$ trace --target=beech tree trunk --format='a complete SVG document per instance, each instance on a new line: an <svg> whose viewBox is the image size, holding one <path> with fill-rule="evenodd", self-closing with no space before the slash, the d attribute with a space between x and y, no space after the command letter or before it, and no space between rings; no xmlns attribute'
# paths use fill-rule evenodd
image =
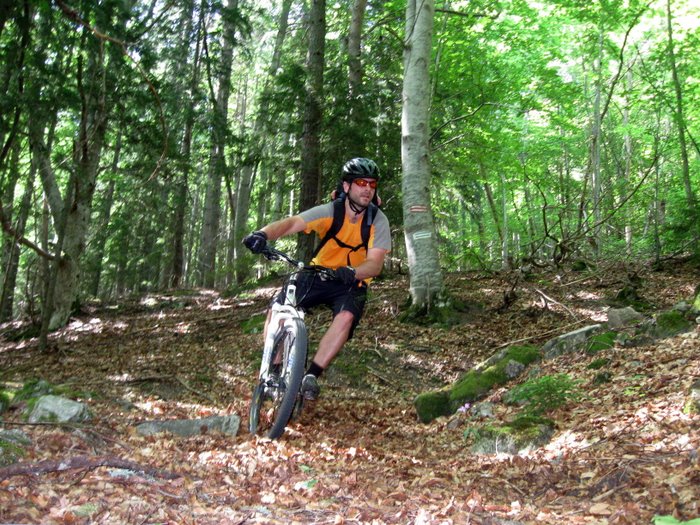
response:
<svg viewBox="0 0 700 525"><path fill-rule="evenodd" d="M414 308L429 308L434 305L439 306L444 295L443 275L440 267L434 219L430 203L430 155L429 151L430 111L430 76L429 69L432 44L432 34L434 15L434 0L408 0L406 13L402 118L402 159L403 177L402 181L403 201L404 231L410 274L410 294Z"/></svg>

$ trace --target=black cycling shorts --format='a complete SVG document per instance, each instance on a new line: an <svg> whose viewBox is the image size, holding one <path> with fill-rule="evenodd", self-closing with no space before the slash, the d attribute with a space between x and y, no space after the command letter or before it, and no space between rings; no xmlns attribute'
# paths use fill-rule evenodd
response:
<svg viewBox="0 0 700 525"><path fill-rule="evenodd" d="M337 280L323 280L320 273L314 272L301 272L297 278L297 288L296 292L297 306L308 311L319 305L324 305L332 309L334 317L342 311L348 311L352 313L354 318L348 339L352 338L354 331L362 316L366 302L367 286L363 283L351 287ZM286 285L273 301L281 304L284 302Z"/></svg>

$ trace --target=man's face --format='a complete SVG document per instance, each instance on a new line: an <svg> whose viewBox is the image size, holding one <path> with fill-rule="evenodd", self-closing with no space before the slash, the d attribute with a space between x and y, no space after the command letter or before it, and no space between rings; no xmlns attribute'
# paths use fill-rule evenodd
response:
<svg viewBox="0 0 700 525"><path fill-rule="evenodd" d="M376 180L374 179L367 178L365 179L355 179L352 183L344 182L344 189L351 199L359 205L365 207L370 204L376 191ZM371 188L373 184L375 188Z"/></svg>

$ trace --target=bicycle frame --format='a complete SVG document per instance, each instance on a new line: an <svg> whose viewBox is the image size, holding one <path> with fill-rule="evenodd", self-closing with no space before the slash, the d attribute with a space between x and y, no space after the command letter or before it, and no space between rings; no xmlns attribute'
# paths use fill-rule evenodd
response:
<svg viewBox="0 0 700 525"><path fill-rule="evenodd" d="M305 313L296 307L296 284L297 276L304 266L302 262L296 262L297 269L290 277L286 289L284 304L280 304L276 302L271 306L271 311L266 338L264 343L263 358L259 379L263 380L267 378L269 374L269 364L276 345L278 336L281 332L281 328L292 319L297 318L303 321Z"/></svg>

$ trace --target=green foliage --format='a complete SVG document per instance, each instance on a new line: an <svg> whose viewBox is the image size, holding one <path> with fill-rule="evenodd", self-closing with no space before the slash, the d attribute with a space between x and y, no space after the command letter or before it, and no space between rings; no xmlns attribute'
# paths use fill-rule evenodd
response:
<svg viewBox="0 0 700 525"><path fill-rule="evenodd" d="M95 397L94 393L78 390L66 385L53 385L42 379L32 379L24 383L20 389L15 392L12 401L13 404L24 401L30 406L40 397L46 395L55 395L73 399L80 398L86 398Z"/></svg>
<svg viewBox="0 0 700 525"><path fill-rule="evenodd" d="M241 327L244 333L253 334L261 333L263 332L266 319L266 314L257 314L247 319L241 323Z"/></svg>
<svg viewBox="0 0 700 525"><path fill-rule="evenodd" d="M0 414L4 413L10 406L12 399L12 398L9 392L4 391L0 391Z"/></svg>
<svg viewBox="0 0 700 525"><path fill-rule="evenodd" d="M655 515L653 519L653 525L700 525L700 518L693 519L688 521L680 521L672 516L665 516Z"/></svg>
<svg viewBox="0 0 700 525"><path fill-rule="evenodd" d="M517 386L508 393L507 398L511 403L524 403L524 411L527 416L539 416L561 407L570 402L580 400L582 396L579 386L580 381L575 381L567 374L555 374L542 376Z"/></svg>
<svg viewBox="0 0 700 525"><path fill-rule="evenodd" d="M593 335L587 342L586 347L586 352L591 355L594 355L600 351L609 349L614 347L615 341L618 333L611 331L600 334Z"/></svg>
<svg viewBox="0 0 700 525"><path fill-rule="evenodd" d="M605 367L611 363L611 359L607 358L598 358L591 362L587 367L587 369L593 370L597 370L601 368Z"/></svg>

